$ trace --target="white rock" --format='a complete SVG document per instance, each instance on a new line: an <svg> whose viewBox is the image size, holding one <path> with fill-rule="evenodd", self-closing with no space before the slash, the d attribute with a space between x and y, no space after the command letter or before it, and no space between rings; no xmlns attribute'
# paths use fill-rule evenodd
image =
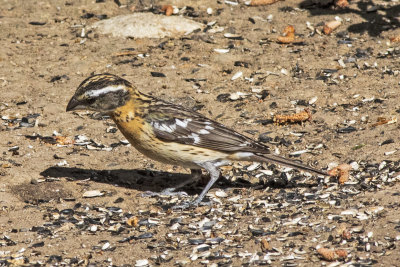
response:
<svg viewBox="0 0 400 267"><path fill-rule="evenodd" d="M102 250L106 250L110 247L110 243L108 242L107 242L102 246Z"/></svg>
<svg viewBox="0 0 400 267"><path fill-rule="evenodd" d="M202 29L205 25L182 17L174 16L157 15L150 13L135 13L133 14L117 16L109 19L99 21L93 24L92 27L102 34L109 34L115 37L151 38L162 38L168 36L178 36L190 33L198 29Z"/></svg>
<svg viewBox="0 0 400 267"><path fill-rule="evenodd" d="M103 193L99 190L90 190L92 191L87 191L83 193L83 197L90 198L95 197L102 196L105 194Z"/></svg>
<svg viewBox="0 0 400 267"><path fill-rule="evenodd" d="M215 195L218 197L224 198L228 196L229 195L225 192L221 190L219 190L215 192Z"/></svg>
<svg viewBox="0 0 400 267"><path fill-rule="evenodd" d="M140 267L147 266L149 265L149 261L147 259L143 259L141 260L137 260L135 264L135 267Z"/></svg>
<svg viewBox="0 0 400 267"><path fill-rule="evenodd" d="M318 99L318 97L317 96L313 97L313 98L309 100L309 105L311 105L315 103Z"/></svg>
<svg viewBox="0 0 400 267"><path fill-rule="evenodd" d="M351 162L349 165L351 166L353 170L357 171L359 168L359 164L355 161Z"/></svg>
<svg viewBox="0 0 400 267"><path fill-rule="evenodd" d="M231 80L235 80L239 78L243 75L243 72L239 71L237 72L232 76Z"/></svg>
<svg viewBox="0 0 400 267"><path fill-rule="evenodd" d="M219 49L217 48L213 50L216 51L214 52L221 53L222 54L227 53L231 50L227 49Z"/></svg>

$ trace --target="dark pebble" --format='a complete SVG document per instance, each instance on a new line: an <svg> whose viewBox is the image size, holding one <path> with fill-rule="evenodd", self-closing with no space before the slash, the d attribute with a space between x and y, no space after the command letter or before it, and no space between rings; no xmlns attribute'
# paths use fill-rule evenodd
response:
<svg viewBox="0 0 400 267"><path fill-rule="evenodd" d="M58 81L62 79L69 80L69 77L66 75L57 75L52 77L51 76L50 82L53 82Z"/></svg>
<svg viewBox="0 0 400 267"><path fill-rule="evenodd" d="M181 223L182 222L182 218L174 218L170 220L170 225L172 225L176 223Z"/></svg>
<svg viewBox="0 0 400 267"><path fill-rule="evenodd" d="M203 246L199 248L198 247L197 251L200 252L208 251L210 248L210 246Z"/></svg>
<svg viewBox="0 0 400 267"><path fill-rule="evenodd" d="M297 232L292 232L288 234L288 237L293 237L301 235L304 235L304 233L296 231Z"/></svg>
<svg viewBox="0 0 400 267"><path fill-rule="evenodd" d="M46 24L46 22L44 22L32 21L28 23L31 25L40 26L42 26Z"/></svg>
<svg viewBox="0 0 400 267"><path fill-rule="evenodd" d="M251 229L250 231L253 236L263 236L267 234L266 232L265 232L261 229Z"/></svg>
<svg viewBox="0 0 400 267"><path fill-rule="evenodd" d="M273 120L271 119L267 119L263 120L256 120L255 123L261 123L262 125L266 125L274 123L273 122Z"/></svg>
<svg viewBox="0 0 400 267"><path fill-rule="evenodd" d="M72 209L63 209L65 210L61 210L60 213L61 214L66 215L70 215L74 214L74 210Z"/></svg>
<svg viewBox="0 0 400 267"><path fill-rule="evenodd" d="M260 94L261 95L260 99L263 100L269 96L271 94L266 90L262 90Z"/></svg>
<svg viewBox="0 0 400 267"><path fill-rule="evenodd" d="M151 233L146 233L142 234L135 238L138 239L143 239L152 238L153 236L153 234Z"/></svg>
<svg viewBox="0 0 400 267"><path fill-rule="evenodd" d="M337 132L340 133L350 133L356 131L357 131L357 129L351 126L346 127L337 129Z"/></svg>
<svg viewBox="0 0 400 267"><path fill-rule="evenodd" d="M122 203L124 200L124 198L120 197L116 199L113 203L117 204L118 203Z"/></svg>
<svg viewBox="0 0 400 267"><path fill-rule="evenodd" d="M107 210L110 211L114 213L121 213L122 211L122 209L118 207L106 207Z"/></svg>
<svg viewBox="0 0 400 267"><path fill-rule="evenodd" d="M278 106L276 102L273 102L268 106L272 109L276 109Z"/></svg>
<svg viewBox="0 0 400 267"><path fill-rule="evenodd" d="M89 19L95 16L95 14L93 13L86 13L80 17L83 19Z"/></svg>
<svg viewBox="0 0 400 267"><path fill-rule="evenodd" d="M340 40L339 39L338 44L352 44L352 40L346 39L342 40Z"/></svg>
<svg viewBox="0 0 400 267"><path fill-rule="evenodd" d="M381 146L389 144L394 143L394 140L393 139L389 139L384 141L380 144Z"/></svg>
<svg viewBox="0 0 400 267"><path fill-rule="evenodd" d="M50 255L48 260L47 263L61 262L62 260L62 256L56 255Z"/></svg>
<svg viewBox="0 0 400 267"><path fill-rule="evenodd" d="M43 242L39 242L32 245L32 247L36 248L39 247L43 247L44 246L44 242L42 241Z"/></svg>
<svg viewBox="0 0 400 267"><path fill-rule="evenodd" d="M119 243L123 243L128 242L137 238L134 236L130 236L125 238L124 238L118 241Z"/></svg>
<svg viewBox="0 0 400 267"><path fill-rule="evenodd" d="M308 104L309 106L308 101L304 100L298 100L296 104L302 106L308 106Z"/></svg>
<svg viewBox="0 0 400 267"><path fill-rule="evenodd" d="M214 238L208 238L206 241L207 243L214 244L223 242L225 239L223 238L218 237Z"/></svg>
<svg viewBox="0 0 400 267"><path fill-rule="evenodd" d="M166 75L160 72L151 72L151 76L154 77L166 77Z"/></svg>
<svg viewBox="0 0 400 267"><path fill-rule="evenodd" d="M217 101L222 102L226 102L230 100L230 98L229 100L230 94L228 93L223 93L225 94L221 94L217 96Z"/></svg>
<svg viewBox="0 0 400 267"><path fill-rule="evenodd" d="M259 142L268 143L272 141L273 140L272 137L268 136L271 132L264 132L266 133L261 133L258 138L258 140Z"/></svg>
<svg viewBox="0 0 400 267"><path fill-rule="evenodd" d="M204 239L188 239L188 243L192 245L199 245L204 244L206 240Z"/></svg>
<svg viewBox="0 0 400 267"><path fill-rule="evenodd" d="M250 63L243 61L235 61L234 64L234 66L243 67L247 68L250 66L248 65L252 65Z"/></svg>

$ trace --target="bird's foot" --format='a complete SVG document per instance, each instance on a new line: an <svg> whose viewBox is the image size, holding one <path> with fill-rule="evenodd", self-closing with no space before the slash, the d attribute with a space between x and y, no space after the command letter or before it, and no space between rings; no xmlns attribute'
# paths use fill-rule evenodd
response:
<svg viewBox="0 0 400 267"><path fill-rule="evenodd" d="M172 210L186 210L190 208L194 208L196 206L192 206L193 202L185 201L182 202L172 207Z"/></svg>
<svg viewBox="0 0 400 267"><path fill-rule="evenodd" d="M178 197L188 196L188 194L186 192L182 191L174 192L176 188L168 188L164 189L160 194L162 195L169 196L180 196Z"/></svg>
<svg viewBox="0 0 400 267"><path fill-rule="evenodd" d="M147 191L143 193L142 192L142 197L148 197L165 196L176 196L181 197L189 195L186 192L182 191L174 192L175 188L167 188L160 192Z"/></svg>

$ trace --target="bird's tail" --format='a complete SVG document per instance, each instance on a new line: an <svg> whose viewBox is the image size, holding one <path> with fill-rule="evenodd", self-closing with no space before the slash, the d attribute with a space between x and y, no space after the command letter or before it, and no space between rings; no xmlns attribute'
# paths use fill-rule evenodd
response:
<svg viewBox="0 0 400 267"><path fill-rule="evenodd" d="M306 171L325 176L329 176L325 171L316 169L300 162L284 158L284 157L276 155L277 154L255 154L249 158L252 161L261 162L265 162L279 164L288 167L294 168L300 170Z"/></svg>

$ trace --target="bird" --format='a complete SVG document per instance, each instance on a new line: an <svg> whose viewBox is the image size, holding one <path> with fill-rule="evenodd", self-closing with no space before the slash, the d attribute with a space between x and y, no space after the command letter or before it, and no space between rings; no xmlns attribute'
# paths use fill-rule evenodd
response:
<svg viewBox="0 0 400 267"><path fill-rule="evenodd" d="M324 176L329 176L326 172L276 154L272 153L269 147L229 128L218 122L190 109L163 100L141 92L130 82L118 76L108 73L91 75L81 83L68 103L66 111L87 110L94 111L109 115L125 138L140 152L151 159L167 164L182 166L191 170L191 179L186 180L178 186L167 188L162 193L171 194L181 187L201 177L203 168L210 174L210 179L204 188L195 200L176 206L182 208L194 207L199 205L209 190L220 177L220 167L229 164L234 161L248 161L273 163Z"/></svg>

